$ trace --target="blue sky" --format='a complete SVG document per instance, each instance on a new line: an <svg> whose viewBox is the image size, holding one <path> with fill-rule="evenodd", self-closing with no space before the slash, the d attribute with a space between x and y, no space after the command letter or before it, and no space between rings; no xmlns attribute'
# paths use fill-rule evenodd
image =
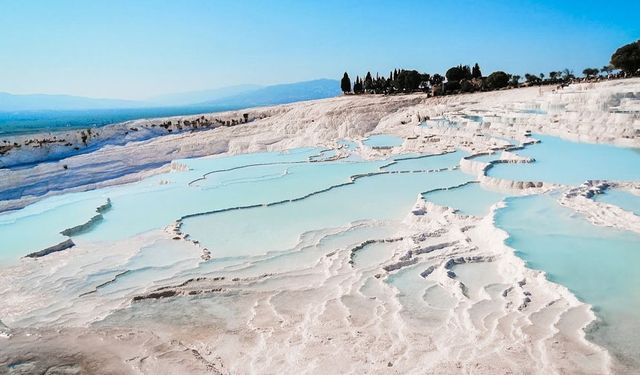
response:
<svg viewBox="0 0 640 375"><path fill-rule="evenodd" d="M581 72L584 67L604 65L617 47L640 38L640 1L505 1L461 1L253 0L189 0L177 1L147 0L26 1L0 0L0 91L15 93L54 93L86 96L139 99L166 93L213 88L246 83L271 84L321 78L339 78L346 69L353 75L371 70L387 74L394 66L443 73L451 65L479 63L485 75L496 69L516 73L537 73L568 68Z"/></svg>

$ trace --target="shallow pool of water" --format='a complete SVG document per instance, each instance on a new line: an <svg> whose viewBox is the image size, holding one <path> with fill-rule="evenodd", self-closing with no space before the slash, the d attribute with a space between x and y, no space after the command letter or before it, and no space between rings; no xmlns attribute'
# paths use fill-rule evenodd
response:
<svg viewBox="0 0 640 375"><path fill-rule="evenodd" d="M338 146L344 147L346 149L350 151L354 151L358 149L358 144L354 141L347 139L342 139L337 141Z"/></svg>
<svg viewBox="0 0 640 375"><path fill-rule="evenodd" d="M541 143L528 146L524 149L515 152L520 155L534 158L536 162L528 164L499 164L488 170L489 176L518 181L542 181L563 184L576 185L590 179L605 179L617 181L631 181L640 180L640 154L640 150L613 146L609 145L580 143L565 140L555 137L539 135L534 135L534 138L541 140Z"/></svg>
<svg viewBox="0 0 640 375"><path fill-rule="evenodd" d="M460 128L460 124L451 120L447 118L438 118L434 119L426 120L418 126L425 128L433 127L438 128Z"/></svg>
<svg viewBox="0 0 640 375"><path fill-rule="evenodd" d="M352 174L374 171L385 162L349 164L307 163L309 159L322 151L316 148L301 148L282 153L260 153L223 157L179 160L188 170L157 175L136 183L83 192L50 197L17 211L0 214L0 235L4 239L0 254L0 262L6 262L59 243L67 239L59 233L71 227L83 224L97 214L96 208L106 203L107 198L111 199L112 207L92 231L76 236L85 240L117 240L150 230L164 227L182 215L210 207L214 209L244 202L260 203L298 192L302 193L325 187L329 184L347 181ZM318 167L314 170L320 177L315 180L306 181L299 170L301 165ZM286 178L302 182L296 185L298 190L284 191L278 186L279 181ZM253 190L256 183L261 183L263 189Z"/></svg>
<svg viewBox="0 0 640 375"><path fill-rule="evenodd" d="M351 176L365 176L372 173L455 168L462 154L455 153L426 157L398 157L396 162L384 169L380 169L394 160L365 161L352 159L324 162L308 162L316 157L327 156L321 149L307 148L281 153L261 153L222 157L180 160L176 163L186 166L186 170L154 176L137 183L48 198L15 212L0 215L0 230L6 245L0 256L2 260L15 259L30 252L38 251L66 240L59 232L73 226L83 224L96 214L95 209L109 198L112 206L100 222L89 231L72 237L80 241L111 241L124 239L148 231L162 228L186 215L281 202L305 197L318 191L328 195L327 199L314 200L319 205L318 212L323 212L329 207L336 207L327 226L340 226L353 220L368 219L368 212L372 212L372 218L384 218L383 209L360 212L356 209L345 215L346 209L340 207L341 197L363 194L356 199L363 202L371 189L381 188L370 195L389 202L386 206L394 218L406 213L420 192L436 187L456 185L470 178L458 172L440 175L398 174L366 177L352 186L340 187L351 182ZM299 211L287 213L291 219L301 216L301 212L312 212L317 207L309 208L301 204ZM322 228L322 221L286 238L292 241L303 231ZM393 201L394 191L390 188L399 184L410 184L398 189L399 200ZM365 208L376 205L370 201L361 205ZM378 182L373 188L368 179ZM302 225L305 219L291 226ZM241 216L237 225L244 224Z"/></svg>
<svg viewBox="0 0 640 375"><path fill-rule="evenodd" d="M466 114L462 117L473 122L480 123L484 123L484 117L479 115L470 115Z"/></svg>
<svg viewBox="0 0 640 375"><path fill-rule="evenodd" d="M402 156L396 158L394 163L383 168L386 171L426 171L443 169L448 168L454 168L458 166L461 159L469 154L462 151L453 152L439 155L421 156L410 156L406 157Z"/></svg>
<svg viewBox="0 0 640 375"><path fill-rule="evenodd" d="M301 200L270 206L262 206L188 218L184 221L183 230L212 250L217 257L225 257L253 255L271 251L280 251L295 247L300 235L313 230L340 227L352 222L365 219L382 220L401 220L410 210L420 193L426 190L457 185L469 181L470 177L457 170L431 173L396 173L376 175L359 179L354 183L311 196Z"/></svg>
<svg viewBox="0 0 640 375"><path fill-rule="evenodd" d="M373 148L391 148L395 147L400 146L404 143L404 139L400 137L392 135L383 134L371 135L362 142L367 146Z"/></svg>
<svg viewBox="0 0 640 375"><path fill-rule="evenodd" d="M640 320L636 319L640 307L640 235L607 227L594 226L581 216L557 203L554 196L542 195L506 199L507 207L498 211L495 218L497 226L510 233L507 244L515 249L517 254L526 261L528 267L545 271L550 280L568 287L579 299L593 305L597 316L604 322L591 334L594 341L609 348L626 362L640 365L637 355L640 351L640 340L637 335L640 330Z"/></svg>
<svg viewBox="0 0 640 375"><path fill-rule="evenodd" d="M471 160L479 162L483 162L488 163L488 162L500 159L500 153L492 153L494 154L490 154L475 156L469 159Z"/></svg>
<svg viewBox="0 0 640 375"><path fill-rule="evenodd" d="M607 189L604 194L596 195L594 199L598 201L614 205L640 216L640 196L631 193L623 190L617 189Z"/></svg>
<svg viewBox="0 0 640 375"><path fill-rule="evenodd" d="M68 194L64 196L53 197L39 202L20 210L0 215L0 236L2 243L0 250L0 263L12 262L25 255L57 244L68 239L59 232L72 227L80 225L90 220L93 216L97 215L96 208L106 203L106 197L98 193L89 193L87 194Z"/></svg>
<svg viewBox="0 0 640 375"><path fill-rule="evenodd" d="M311 267L334 249L357 245L364 240L389 238L421 195L428 201L457 209L462 213L481 217L486 215L493 204L506 198L509 206L497 212L496 224L511 234L508 242L531 268L546 270L551 280L567 286L581 299L594 305L597 313L604 323L593 333L595 341L611 348L627 360L640 350L640 342L631 333L640 331L640 323L635 317L640 308L639 235L595 226L573 212L558 205L550 195L512 199L470 181L474 178L455 169L467 153L459 151L435 156L405 155L389 160L367 161L356 158L327 161L336 155L335 151L315 148L301 148L282 153L260 153L223 157L179 160L180 171L150 177L138 183L48 198L20 210L0 215L0 235L3 240L0 264L63 241L60 231L87 221L96 214L95 209L109 198L113 204L102 221L89 232L73 237L80 241L112 241L163 228L186 215L182 230L211 251L214 261L199 263L198 255L183 250L193 247L188 242L165 240L146 247L110 274L92 275L91 286L118 271L131 271L100 289L99 293L123 293L130 289L151 284L160 278L218 272L249 277L271 272L283 272L301 265ZM538 180L576 185L587 179L640 180L640 153L635 150L602 145L580 144L546 136L535 136L543 141L517 153L537 159L533 164L500 164L489 170L489 175L514 180ZM438 286L420 276L422 266L404 268L388 279L416 316L426 316L424 309L444 309L451 303ZM368 246L354 256L354 266L367 269L389 258L397 248L395 242ZM640 210L638 197L612 189L596 199L618 205L637 214ZM396 147L403 144L403 138L387 135L374 135L363 142L369 147ZM492 265L460 266L460 278L472 280L465 272L488 271ZM480 161L496 160L499 154L473 158ZM342 144L347 150L357 146L352 142Z"/></svg>
<svg viewBox="0 0 640 375"><path fill-rule="evenodd" d="M520 111L523 113L531 114L542 115L547 114L547 112L541 109L537 108L533 109L525 109Z"/></svg>
<svg viewBox="0 0 640 375"><path fill-rule="evenodd" d="M438 190L423 194L423 198L427 201L443 206L451 207L466 215L470 215L482 217L488 214L491 206L504 199L508 195L490 190L477 183L470 183L463 186L446 190Z"/></svg>

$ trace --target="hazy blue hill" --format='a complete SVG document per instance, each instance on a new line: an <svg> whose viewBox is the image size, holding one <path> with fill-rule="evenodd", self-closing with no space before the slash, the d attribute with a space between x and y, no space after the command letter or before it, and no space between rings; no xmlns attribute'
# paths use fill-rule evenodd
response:
<svg viewBox="0 0 640 375"><path fill-rule="evenodd" d="M46 110L76 110L95 109L140 107L146 105L146 103L137 101L113 99L88 98L84 97L66 95L32 94L18 95L0 92L0 111L23 111Z"/></svg>
<svg viewBox="0 0 640 375"><path fill-rule="evenodd" d="M200 103L202 105L221 105L239 107L249 107L266 105L290 103L292 102L325 98L334 97L341 94L340 83L336 80L322 79L307 81L288 84L282 84L269 86L253 91L237 95Z"/></svg>
<svg viewBox="0 0 640 375"><path fill-rule="evenodd" d="M60 95L15 95L0 93L0 136L22 133L31 133L44 131L104 126L113 123L136 119L206 113L260 106L290 103L298 101L327 98L341 94L339 82L335 80L321 79L310 81L261 87L253 85L244 85L211 90L165 95L145 101L137 101L97 99ZM206 101L191 102L205 97Z"/></svg>
<svg viewBox="0 0 640 375"><path fill-rule="evenodd" d="M262 88L264 86L247 84L219 88L215 89L174 93L156 96L147 100L150 104L165 106L177 106L194 104L217 100L222 98L244 94L255 91Z"/></svg>
<svg viewBox="0 0 640 375"><path fill-rule="evenodd" d="M12 111L0 111L0 137L15 134L26 134L46 131L67 130L82 128L98 127L130 120L171 116L191 115L237 109L237 107L209 105L210 106L151 107L123 108L56 110Z"/></svg>

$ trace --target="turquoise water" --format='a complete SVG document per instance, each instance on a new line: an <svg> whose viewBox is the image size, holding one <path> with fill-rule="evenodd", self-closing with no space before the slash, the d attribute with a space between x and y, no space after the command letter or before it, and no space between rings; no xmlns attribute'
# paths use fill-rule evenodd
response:
<svg viewBox="0 0 640 375"><path fill-rule="evenodd" d="M576 185L590 179L603 179L623 181L635 181L640 180L640 150L597 144L578 143L548 136L534 135L534 138L541 140L541 143L528 146L523 150L515 151L520 155L534 158L537 162L528 164L499 164L488 170L489 176L518 181L541 181L564 184Z"/></svg>
<svg viewBox="0 0 640 375"><path fill-rule="evenodd" d="M424 199L433 203L443 206L451 207L456 209L462 214L482 217L488 214L491 206L504 199L507 195L502 193L491 191L477 183L471 183L464 186L448 190L441 190L430 192L423 194Z"/></svg>
<svg viewBox="0 0 640 375"><path fill-rule="evenodd" d="M508 143L509 144L513 146L519 146L520 144L519 142L511 138L498 136L492 136L492 138L498 139Z"/></svg>
<svg viewBox="0 0 640 375"><path fill-rule="evenodd" d="M235 169L228 167L229 160L199 159L195 163L184 161L195 169L187 173L177 173L166 176L157 176L134 188L125 188L121 191L115 191L112 198L112 209L98 229L81 236L85 239L98 240L121 239L153 229L165 226L185 215L237 207L270 203L298 197L339 184L348 183L352 175L374 172L383 165L384 161L354 163L350 162L300 163L308 158L307 152L298 155L278 154L260 154L250 160L259 164L276 163L274 164L249 166ZM203 179L187 184L195 175L213 169L219 172L211 172ZM165 179L173 177L171 184L159 185L157 181ZM240 156L228 158L232 160L245 158Z"/></svg>
<svg viewBox="0 0 640 375"><path fill-rule="evenodd" d="M149 178L138 183L51 197L17 211L0 214L0 235L3 239L0 263L62 242L67 238L59 234L62 230L85 223L96 214L95 209L111 198L113 208L103 215L104 219L90 232L77 236L81 240L108 240L121 239L153 229L163 228L184 214L195 212L209 208L214 209L244 202L255 202L262 203L262 199L273 199L286 196L287 192L278 189L277 181L270 181L258 192L251 183L265 178L262 168L269 169L273 165L249 166L253 164L278 164L281 173L306 161L312 156L318 154L319 149L308 148L282 153L259 153L220 158L205 158L179 161L189 166L189 171L164 174ZM331 183L344 181L354 172L366 172L375 169L384 162L353 165L353 169L344 168L349 165L327 165L323 163L306 164L317 166L320 174L331 175L331 180L299 185L299 191L304 192L325 186ZM291 173L286 177L299 180L297 173ZM212 173L205 179L196 181L206 173ZM206 192L210 190L219 191L221 195Z"/></svg>
<svg viewBox="0 0 640 375"><path fill-rule="evenodd" d="M437 170L445 168L450 168L458 166L461 159L469 154L462 151L457 151L435 156L399 157L394 164L384 167L384 170L389 171L420 171Z"/></svg>
<svg viewBox="0 0 640 375"><path fill-rule="evenodd" d="M339 146L343 146L345 148L350 151L354 151L358 149L358 144L355 142L351 140L345 139L341 139L343 140L338 140L337 143Z"/></svg>
<svg viewBox="0 0 640 375"><path fill-rule="evenodd" d="M57 131L98 127L130 120L171 116L204 114L267 105L283 104L299 101L326 98L341 95L336 81L327 80L317 80L290 85L270 86L254 92L218 99L210 104L200 104L177 106L152 106L132 108L65 110L20 110L16 111L8 110L0 111L0 137L17 134Z"/></svg>
<svg viewBox="0 0 640 375"><path fill-rule="evenodd" d="M293 271L312 266L317 263L320 258L339 249L351 249L365 241L373 239L383 239L392 237L396 234L397 228L389 222L375 222L367 221L356 223L352 226L329 229L323 229L306 233L300 236L300 241L296 247L277 252L247 257L221 258L216 258L214 252L214 260L200 264L198 268L184 274L185 278L200 277L203 273L214 272L218 275L233 277L254 277L268 273ZM358 264L354 266L362 267L366 264Z"/></svg>
<svg viewBox="0 0 640 375"><path fill-rule="evenodd" d="M400 146L404 143L404 139L400 137L391 135L381 134L377 134L379 135L374 135L370 136L362 142L367 146L374 148L390 148Z"/></svg>
<svg viewBox="0 0 640 375"><path fill-rule="evenodd" d="M487 163L491 161L497 160L500 158L500 154L498 153L494 153L492 154L477 156L476 156L470 159L471 160L479 162L483 162Z"/></svg>
<svg viewBox="0 0 640 375"><path fill-rule="evenodd" d="M451 120L447 118L440 118L438 119L432 119L424 121L421 125L418 126L426 128L433 127L456 128L460 128L460 124Z"/></svg>
<svg viewBox="0 0 640 375"><path fill-rule="evenodd" d="M78 241L107 241L120 240L155 229L161 229L185 215L221 210L244 206L260 205L304 197L312 193L349 183L352 176L379 172L381 167L391 161L341 161L308 163L311 158L328 154L317 148L301 148L282 153L256 153L227 157L178 160L190 170L153 176L138 183L49 198L18 211L0 215L0 232L7 246L2 251L0 261L7 261L61 242L66 239L59 231L87 222L96 213L95 209L110 199L113 207L103 215L103 220L90 231L73 237ZM456 185L470 178L456 171L451 174L433 175L421 174L366 177L353 185L322 193L322 198L313 197L310 201L321 206L318 210L322 211L345 199L361 202L361 208L370 210L360 214L354 207L353 215L340 216L344 210L337 211L330 217L331 225L337 226L359 219L367 219L369 211L373 217L385 217L386 211L394 218L406 214L420 192L436 187ZM393 171L405 170L450 168L457 164L461 155L448 154L434 157L404 159L393 165ZM365 202L367 194L388 202L383 209L373 210L370 202ZM296 236L304 231L321 228L323 224L304 227ZM297 210L288 215L293 218L301 215ZM273 211L269 208L268 215L279 210L274 207ZM258 217L269 223L270 217ZM350 201L345 203L345 207L353 207ZM402 195L395 199L394 190ZM378 183L371 186L369 179ZM292 223L292 228L301 223Z"/></svg>
<svg viewBox="0 0 640 375"><path fill-rule="evenodd" d="M100 194L92 193L88 194L71 194L50 198L31 205L21 210L0 215L0 237L2 241L2 248L0 252L0 264L10 262L29 253L40 250L59 243L68 239L59 233L68 228L82 224L96 215L96 208L106 203L106 198Z"/></svg>
<svg viewBox="0 0 640 375"><path fill-rule="evenodd" d="M385 220L401 220L410 211L420 192L440 187L454 186L470 180L468 176L456 170L433 173L411 173L378 175L359 179L355 183L298 201L284 204L231 211L186 219L183 224L183 230L215 253L217 257L225 257L253 255L266 252L286 250L296 245L301 234L323 228L336 228L362 219Z"/></svg>
<svg viewBox="0 0 640 375"><path fill-rule="evenodd" d="M484 118L483 116L475 115L463 115L463 119L464 118L473 122L482 123L484 123Z"/></svg>
<svg viewBox="0 0 640 375"><path fill-rule="evenodd" d="M150 177L138 183L48 198L18 211L0 214L0 236L3 240L0 263L6 264L28 253L59 243L66 238L58 232L87 221L96 214L95 209L111 198L112 209L104 214L104 220L88 232L74 237L78 241L101 241L124 240L134 235L163 228L182 216L203 213L185 219L182 230L211 250L214 259L193 268L193 254L187 254L178 242L164 241L143 249L122 268L133 271L102 289L100 293L118 293L158 277L170 277L180 272L201 272L212 270L248 275L292 268L294 264L313 264L321 253L329 253L333 246L351 246L367 239L388 237L392 231L382 225L343 229L360 221L393 222L402 220L423 192L466 184L474 178L455 169L467 153L460 151L437 156L403 155L390 160L365 161L355 157L334 161L322 161L335 156L335 151L316 148L300 148L281 153L258 153L224 157L178 160L187 170ZM553 196L514 198L486 189L475 182L458 188L424 193L425 200L457 209L462 213L481 217L486 215L493 204L506 198L508 207L497 212L496 223L510 234L508 242L531 268L546 270L551 280L567 286L581 299L592 304L603 323L592 334L595 341L611 348L626 361L640 350L640 342L630 334L640 330L635 314L640 308L640 244L640 235L594 226L578 215L556 203ZM532 180L576 184L588 179L640 180L640 153L636 150L600 145L580 144L551 137L535 136L544 142L517 152L537 159L534 164L499 164L490 170L490 175L517 180ZM408 267L389 279L418 314L426 303L434 309L444 309L448 302L436 285L415 284L423 267ZM395 243L375 244L356 254L354 266L366 268L391 255ZM637 197L621 191L612 190L595 198L637 213L640 208ZM370 147L394 147L402 144L402 138L378 134L364 142ZM238 271L239 258L260 260L260 267L252 265ZM473 159L488 162L500 157L496 154ZM348 150L357 147L353 142L342 141ZM476 269L461 267L461 276ZM400 173L446 169L440 172ZM353 175L362 176L351 183Z"/></svg>
<svg viewBox="0 0 640 375"><path fill-rule="evenodd" d="M533 114L542 115L547 114L547 112L543 110L538 108L539 109L526 109L521 111L522 113Z"/></svg>
<svg viewBox="0 0 640 375"><path fill-rule="evenodd" d="M640 196L621 190L617 189L607 189L604 194L600 194L595 196L595 200L614 205L640 216Z"/></svg>
<svg viewBox="0 0 640 375"><path fill-rule="evenodd" d="M26 134L47 131L58 131L99 127L107 125L136 119L182 115L191 115L240 109L241 106L210 105L212 106L194 106L172 107L106 109L70 110L49 110L6 112L0 112L0 136L19 134Z"/></svg>
<svg viewBox="0 0 640 375"><path fill-rule="evenodd" d="M527 264L531 268L545 270L550 280L568 287L579 299L593 305L597 315L602 321L591 334L593 340L612 349L624 362L635 366L639 366L640 341L636 338L640 329L640 321L637 316L640 307L640 235L606 227L594 226L585 219L557 203L554 196L542 195L507 199L507 207L498 211L495 218L497 226L507 231L510 236L507 242Z"/></svg>

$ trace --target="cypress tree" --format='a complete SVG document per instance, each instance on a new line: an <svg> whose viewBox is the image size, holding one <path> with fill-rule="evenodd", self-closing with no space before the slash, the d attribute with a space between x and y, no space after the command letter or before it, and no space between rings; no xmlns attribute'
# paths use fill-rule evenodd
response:
<svg viewBox="0 0 640 375"><path fill-rule="evenodd" d="M366 91L370 91L373 87L373 82L372 77L370 72L367 72L364 82L364 90Z"/></svg>
<svg viewBox="0 0 640 375"><path fill-rule="evenodd" d="M351 92L351 81L347 73L348 72L345 72L341 81L341 89L343 92L343 93L347 94Z"/></svg>
<svg viewBox="0 0 640 375"><path fill-rule="evenodd" d="M353 90L355 94L361 94L363 89L361 80L360 80L359 76L357 76L353 88Z"/></svg>
<svg viewBox="0 0 640 375"><path fill-rule="evenodd" d="M464 79L470 80L472 78L472 74L471 69L468 65L464 65L463 67L461 64L461 68L464 73Z"/></svg>
<svg viewBox="0 0 640 375"><path fill-rule="evenodd" d="M482 74L479 66L476 62L472 69L472 78L482 78Z"/></svg>

